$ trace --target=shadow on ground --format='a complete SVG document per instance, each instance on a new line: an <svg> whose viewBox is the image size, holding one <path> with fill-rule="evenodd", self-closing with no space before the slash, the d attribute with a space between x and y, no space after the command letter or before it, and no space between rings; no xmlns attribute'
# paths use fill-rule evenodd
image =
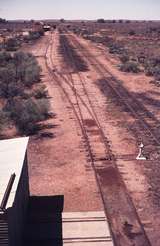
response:
<svg viewBox="0 0 160 246"><path fill-rule="evenodd" d="M62 213L63 209L64 197L62 196L34 196L30 198L28 210L27 219L25 227L24 238L24 246L61 246L63 245L62 234Z"/></svg>

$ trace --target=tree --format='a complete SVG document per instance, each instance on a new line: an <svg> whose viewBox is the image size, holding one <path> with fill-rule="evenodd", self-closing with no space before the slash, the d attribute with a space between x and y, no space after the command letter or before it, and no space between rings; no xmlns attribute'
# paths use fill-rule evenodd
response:
<svg viewBox="0 0 160 246"><path fill-rule="evenodd" d="M105 23L105 20L101 18L102 19L98 19L97 22L98 23Z"/></svg>
<svg viewBox="0 0 160 246"><path fill-rule="evenodd" d="M7 23L6 19L0 18L0 24L4 24Z"/></svg>
<svg viewBox="0 0 160 246"><path fill-rule="evenodd" d="M60 20L61 23L64 23L65 21L62 17Z"/></svg>

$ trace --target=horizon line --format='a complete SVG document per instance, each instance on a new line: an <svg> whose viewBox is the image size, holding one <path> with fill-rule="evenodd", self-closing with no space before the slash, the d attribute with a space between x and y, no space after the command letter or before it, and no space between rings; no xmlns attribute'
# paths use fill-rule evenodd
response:
<svg viewBox="0 0 160 246"><path fill-rule="evenodd" d="M17 18L13 19L8 19L3 17L2 19L6 19L6 21L29 21L33 20L36 21L51 20L57 21L58 20L64 19L66 21L97 21L99 19L104 19L106 21L114 21L112 20L119 21L119 20L126 21L160 21L160 19L136 19L120 18L114 18L106 19L102 17L97 18L93 19L84 19L86 18L81 19L81 18L74 19L62 18L64 17L60 18L44 18L40 19L32 18L25 18L27 19L23 18L25 19L20 18L16 19Z"/></svg>

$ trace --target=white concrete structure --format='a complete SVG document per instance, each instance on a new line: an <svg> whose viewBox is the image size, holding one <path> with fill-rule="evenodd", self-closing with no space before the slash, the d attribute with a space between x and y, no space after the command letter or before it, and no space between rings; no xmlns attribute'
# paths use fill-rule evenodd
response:
<svg viewBox="0 0 160 246"><path fill-rule="evenodd" d="M27 212L29 200L29 185L28 170L26 150L27 150L28 138L18 138L14 139L4 140L0 141L0 245L11 246L22 246L23 234Z"/></svg>
<svg viewBox="0 0 160 246"><path fill-rule="evenodd" d="M63 213L62 215L63 231L62 229L63 235L63 245L70 246L113 246L113 242L111 236L107 220L103 211L96 211L92 212L77 212Z"/></svg>
<svg viewBox="0 0 160 246"><path fill-rule="evenodd" d="M10 195L7 204L6 209L12 206L15 196L17 189L18 184L22 170L26 152L29 137L23 137L25 138L20 138L5 140L1 140L0 143L0 204L2 200L10 178L11 174L15 173L16 176L14 181Z"/></svg>

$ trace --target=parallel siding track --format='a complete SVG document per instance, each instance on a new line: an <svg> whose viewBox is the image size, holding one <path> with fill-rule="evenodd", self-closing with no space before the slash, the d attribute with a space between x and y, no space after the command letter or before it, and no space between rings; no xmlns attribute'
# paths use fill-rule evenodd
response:
<svg viewBox="0 0 160 246"><path fill-rule="evenodd" d="M71 35L69 35L69 37L71 41L74 45L81 53L90 63L98 74L102 77L104 84L105 82L117 99L118 100L124 105L125 105L128 110L138 122L139 124L139 128L142 132L139 135L140 131L138 131L137 138L139 138L139 142L141 141L144 143L148 144L149 142L155 145L160 145L160 139L157 135L156 130L156 128L160 123L151 112L148 112L148 111L143 104L139 102L137 98L130 93L122 84L119 80L115 78L112 74L103 64L99 62L95 56L94 56L87 50L84 47L78 40L75 36Z"/></svg>
<svg viewBox="0 0 160 246"><path fill-rule="evenodd" d="M88 154L91 166L94 171L95 176L101 197L104 205L104 209L109 222L113 239L116 246L149 246L151 245L145 232L135 207L117 167L115 158L110 147L109 142L101 126L100 121L96 113L91 99L85 86L83 74L77 71L76 73L69 70L68 74L63 74L55 70L53 59L53 44L54 46L53 34L47 46L45 56L46 66L50 75L54 82L56 82L60 89L64 94L69 103L78 122L80 127ZM63 40L61 43L63 53L70 59L76 71L78 65L75 61L69 48ZM116 84L112 85L109 84L112 88L130 110L134 116L138 118L144 124L139 115L137 115L130 105L130 101L124 100L119 90L117 91ZM86 52L82 46L78 42L75 38L70 36L70 39L89 61L93 63L93 57L89 54L83 54ZM104 74L106 72L106 68L101 66L94 58L94 69L103 76L106 81ZM145 122L145 130L149 132L156 142L155 137L150 129L148 130L148 126Z"/></svg>

